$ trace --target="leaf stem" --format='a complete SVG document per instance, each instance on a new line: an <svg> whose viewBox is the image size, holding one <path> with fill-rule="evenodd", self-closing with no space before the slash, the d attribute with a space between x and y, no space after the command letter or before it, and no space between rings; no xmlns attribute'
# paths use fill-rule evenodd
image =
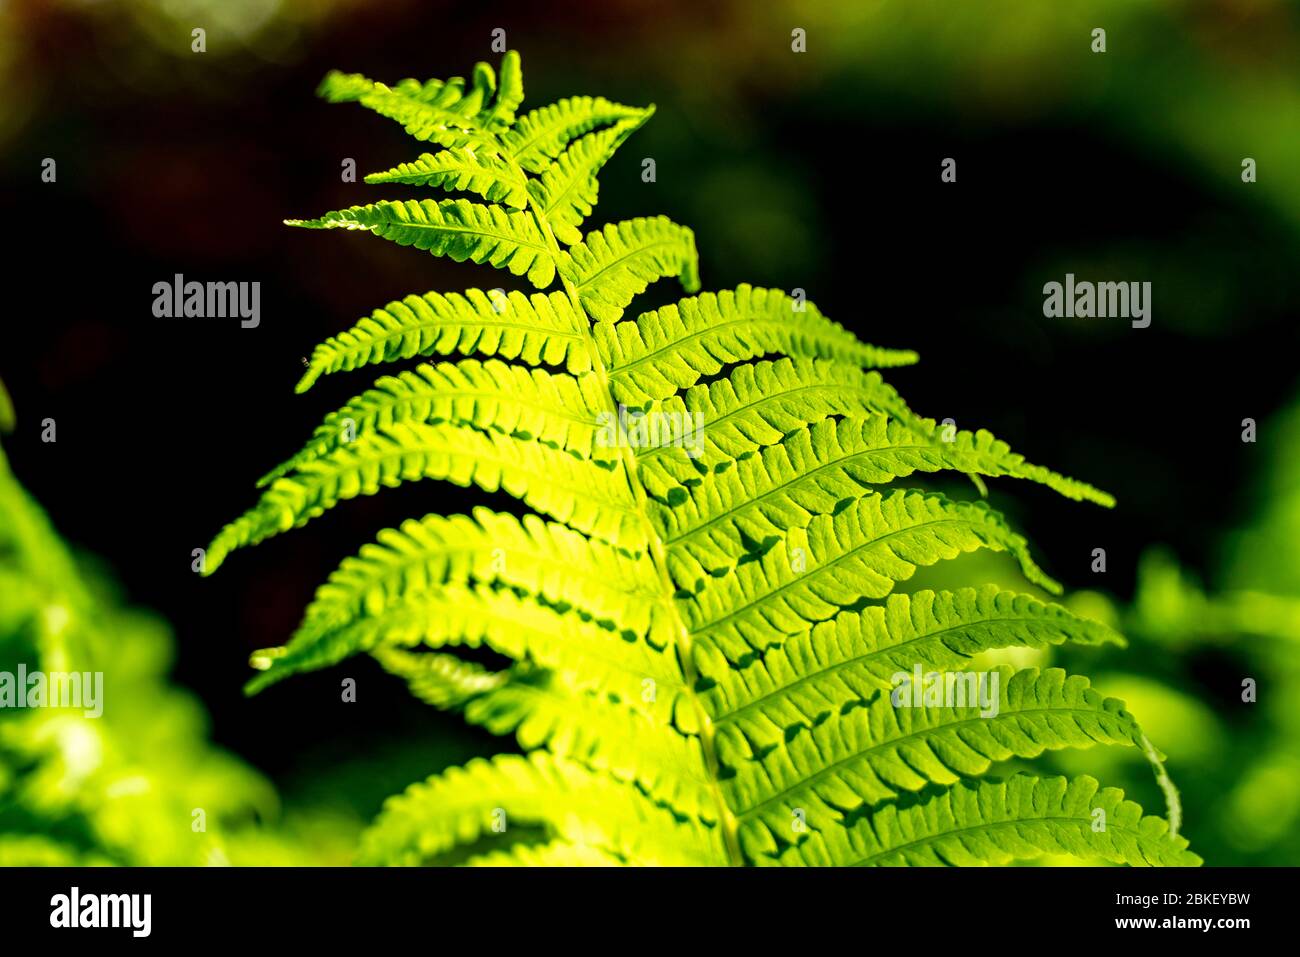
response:
<svg viewBox="0 0 1300 957"><path fill-rule="evenodd" d="M719 763L716 751L714 727L696 692L698 673L694 663L691 633L672 599L675 590L668 571L666 547L649 518L646 493L638 477L635 454L626 446L620 445L620 461L624 475L646 527L649 557L657 572L675 622L674 632L676 648L687 694L696 718L710 789L718 810L719 822L729 862L734 867L745 863L738 839L738 821L725 800L719 781ZM530 192L529 209L546 239L560 279L577 317L584 327L577 331L582 335L593 371L604 395L609 397L609 412L618 413L609 376L590 331L591 321L572 282L564 275L560 267L563 254L546 215ZM512 157L507 160L523 174Z"/></svg>

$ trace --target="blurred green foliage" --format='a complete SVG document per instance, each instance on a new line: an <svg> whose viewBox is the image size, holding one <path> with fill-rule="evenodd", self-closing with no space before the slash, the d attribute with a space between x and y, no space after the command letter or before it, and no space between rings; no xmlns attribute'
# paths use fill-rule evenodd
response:
<svg viewBox="0 0 1300 957"><path fill-rule="evenodd" d="M244 763L209 743L206 713L197 699L167 681L174 643L165 623L156 616L126 606L108 575L90 559L72 554L37 503L21 488L0 451L0 672L102 672L102 716L88 717L84 708L0 707L0 865L130 864L149 865L347 863L353 835L348 822L304 821L272 833L265 824L277 817L277 797L270 783ZM12 421L12 406L0 385L0 423Z"/></svg>
<svg viewBox="0 0 1300 957"><path fill-rule="evenodd" d="M1096 593L1077 593L1072 609L1111 623L1128 637L1132 645L1126 657L1114 656L1095 668L1097 688L1124 699L1168 757L1171 771L1182 789L1186 814L1185 832L1208 862L1221 865L1296 865L1300 854L1300 402L1261 427L1260 453L1265 462L1258 513L1228 539L1222 564L1207 585L1199 581L1166 549L1153 548L1142 557L1133 603L1126 605Z"/></svg>

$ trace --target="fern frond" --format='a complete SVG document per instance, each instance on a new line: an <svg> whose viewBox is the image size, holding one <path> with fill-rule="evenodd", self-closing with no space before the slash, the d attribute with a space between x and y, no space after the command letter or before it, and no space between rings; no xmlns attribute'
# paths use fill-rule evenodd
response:
<svg viewBox="0 0 1300 957"><path fill-rule="evenodd" d="M984 549L1009 555L1028 582L1055 594L1061 587L1035 564L1026 539L986 504L896 485L916 474L1023 479L1109 508L1109 494L1029 462L986 431L957 431L915 414L877 370L916 362L916 353L867 345L809 304L778 291L743 285L624 318L634 299L659 278L677 277L689 294L700 285L694 233L661 217L633 219L578 234L598 199L597 175L619 144L653 112L582 96L513 116L523 94L517 59L508 54L499 79L484 63L465 81L383 84L337 73L325 81L327 97L362 102L444 149L367 179L473 191L496 206L457 200L362 205L298 225L366 230L441 255L507 268L550 293L407 297L316 348L299 392L324 374L415 356L460 356L390 375L327 417L298 454L267 476L259 504L220 532L207 552L209 573L234 549L304 523L345 499L423 477L510 494L538 514L429 515L385 531L329 577L287 645L255 653L252 692L290 675L368 652L423 700L518 741L526 756L502 756L441 774L390 801L363 843L362 862L512 864L1006 863L1058 852L1116 863L1196 864L1176 832L1180 811L1159 754L1125 707L1058 669L969 671L974 657L998 649L1124 643L1113 630L1030 596L992 586L903 592L917 570ZM1050 749L1134 746L1156 767L1173 829L1087 779L985 778L998 761L1032 762ZM990 698L896 702L895 685L917 672L943 671ZM509 661L493 669L470 660L481 648Z"/></svg>
<svg viewBox="0 0 1300 957"><path fill-rule="evenodd" d="M613 127L585 135L568 148L544 173L541 178L529 181L528 190L558 238L569 245L581 242L582 235L578 228L593 209L598 195L597 174L625 139L647 121L654 111L650 107L636 118L616 123Z"/></svg>
<svg viewBox="0 0 1300 957"><path fill-rule="evenodd" d="M526 278L539 290L548 286L555 276L556 262L532 216L522 212L509 212L501 207L475 204L465 200L413 201L383 202L330 212L319 218L306 220L285 220L287 225L316 229L363 229L404 246L410 246L461 262L486 263Z"/></svg>
<svg viewBox="0 0 1300 957"><path fill-rule="evenodd" d="M953 454L965 464L955 467L964 472L992 477L1011 477L1041 484L1072 500L1089 502L1108 508L1114 507L1116 501L1112 495L1088 484L1026 461L1023 455L1013 452L1008 444L982 429L972 433L966 430L953 430L945 437L944 429L932 419L913 418L908 422L913 428L928 434L938 446L951 445Z"/></svg>
<svg viewBox="0 0 1300 957"><path fill-rule="evenodd" d="M549 169L554 158L560 155L573 140L599 127L627 122L641 125L653 110L653 106L645 109L626 106L598 97L579 96L566 99L534 110L518 119L513 127L501 135L502 151L527 172L542 174Z"/></svg>
<svg viewBox="0 0 1300 957"><path fill-rule="evenodd" d="M560 269L565 278L574 285L583 307L590 316L601 321L616 321L634 297L660 278L677 277L686 291L693 292L699 288L698 257L692 231L663 217L626 220L590 233L563 256Z"/></svg>
<svg viewBox="0 0 1300 957"><path fill-rule="evenodd" d="M693 634L705 636L735 662L752 651L762 651L785 636L798 634L867 598L888 596L897 582L908 580L918 568L980 549L1009 552L1018 561L1026 578L1048 591L1059 592L1061 587L1035 565L1024 538L1011 530L1000 515L980 502L954 502L939 494L900 490L886 496L877 494L859 500L841 512L815 516L806 527L788 529L783 540L751 543L741 536L742 547L729 549L715 539L690 543L669 553L668 564L687 624Z"/></svg>
<svg viewBox="0 0 1300 957"><path fill-rule="evenodd" d="M317 94L331 102L357 102L379 114L396 121L414 138L454 149L470 147L491 152L499 147L493 132L477 124L474 109L481 97L468 100L464 95L464 81L458 77L446 82L431 80L423 84L413 80L404 80L392 88L357 74L346 74L335 71L324 77Z"/></svg>
<svg viewBox="0 0 1300 957"><path fill-rule="evenodd" d="M216 570L231 550L263 541L270 536L305 524L341 501L413 480L432 478L490 491L503 490L542 512L605 541L613 541L632 551L645 547L647 522L618 473L539 443L497 433L487 433L447 422L439 425L392 425L302 464L301 468L271 483L256 506L220 531L206 553L206 574Z"/></svg>
<svg viewBox="0 0 1300 957"><path fill-rule="evenodd" d="M597 384L590 376L580 379L493 361L465 360L459 363L422 364L414 370L379 379L375 386L324 419L302 451L258 481L260 487L360 438L393 426L452 422L532 440L588 458L608 457L600 442L598 410L601 406Z"/></svg>
<svg viewBox="0 0 1300 957"><path fill-rule="evenodd" d="M797 312L795 300L783 292L742 285L733 290L702 294L639 316L634 322L598 322L591 333L612 376L648 399L663 399L721 371L726 365L774 354L803 359L833 359L867 369L912 364L918 359L911 350L891 350L869 346L821 314L812 304Z"/></svg>
<svg viewBox="0 0 1300 957"><path fill-rule="evenodd" d="M528 180L504 159L494 153L480 153L469 147L442 150L436 154L425 153L413 161L401 164L389 170L365 175L365 182L371 184L398 184L441 187L447 189L473 192L492 202L503 203L516 209L525 209L529 198Z"/></svg>
<svg viewBox="0 0 1300 957"><path fill-rule="evenodd" d="M665 606L652 563L644 556L632 557L577 533L566 526L529 515L523 519L479 507L472 516L430 516L381 533L376 543L364 547L358 556L346 560L318 591L296 640L307 639L324 627L333 627L364 612L390 607L397 600L451 584L479 583L505 586L544 599L553 606L577 609L599 622L608 623L620 633L649 638L661 648L668 639L654 640L664 629L657 616Z"/></svg>
<svg viewBox="0 0 1300 957"><path fill-rule="evenodd" d="M1086 486L991 449L960 442L948 443L884 414L856 412L840 419L826 419L785 432L780 441L734 462L732 467L702 476L698 469L671 457L656 459L654 477L647 476L647 486L669 486L661 497L672 506L658 510L666 531L665 542L674 543L723 529L739 530L757 540L790 526L806 524L810 515L829 512L839 505L916 472L958 471L992 477L1008 476L1039 482L1074 499L1090 493Z"/></svg>
<svg viewBox="0 0 1300 957"><path fill-rule="evenodd" d="M331 102L356 102L402 124L412 136L450 148L460 148L468 144L491 148L500 147L495 134L509 129L515 121L515 112L523 100L524 94L519 57L516 51L508 51L502 58L500 78L487 62L476 63L468 92L462 77L422 82L411 79L403 80L391 87L360 75L332 71L325 77L317 91L321 97Z"/></svg>
<svg viewBox="0 0 1300 957"><path fill-rule="evenodd" d="M406 680L414 696L438 708L449 710L461 708L468 702L507 685L510 677L508 672L492 670L449 653L416 653L397 647L390 646L376 650L374 657L388 672Z"/></svg>
<svg viewBox="0 0 1300 957"><path fill-rule="evenodd" d="M671 505L680 501L681 487L697 484L705 473L727 471L734 462L781 441L786 434L832 416L887 414L908 419L912 416L895 391L876 373L827 360L783 360L738 366L727 379L693 387L684 394L650 405L648 415L667 422L681 421L696 426L696 449L655 442L635 449L645 488L654 499L668 497ZM612 391L627 407L638 408L636 397L625 392L620 381L614 379Z"/></svg>
<svg viewBox="0 0 1300 957"><path fill-rule="evenodd" d="M587 371L591 366L582 331L569 299L562 293L526 295L518 292L488 294L474 288L462 294L411 296L376 310L349 330L318 344L295 391L306 392L320 376L367 365L421 356L453 354L491 356L537 365L563 367L573 374Z"/></svg>
<svg viewBox="0 0 1300 957"><path fill-rule="evenodd" d="M450 655L411 652L388 648L375 654L386 669L406 679L415 695L436 706L461 710L467 721L498 734L514 733L523 749L545 748L557 756L633 784L661 805L711 824L716 823L716 809L710 793L711 786L698 740L661 721L652 709L639 708L636 703L611 700L606 693L573 692L561 675L525 666L493 674Z"/></svg>
<svg viewBox="0 0 1300 957"><path fill-rule="evenodd" d="M1164 820L1143 815L1142 809L1114 788L1101 788L1093 778L1037 777L1021 774L1004 781L962 782L916 803L901 802L883 807L869 817L859 816L849 826L810 833L805 841L779 849L778 862L867 866L908 864L953 865L1008 864L1054 853L1083 860L1142 866L1193 866L1200 863L1183 838L1172 837Z"/></svg>
<svg viewBox="0 0 1300 957"><path fill-rule="evenodd" d="M484 111L483 118L491 128L509 129L514 123L516 111L524 99L524 90L520 60L517 51L508 51L503 55L500 73L497 79L495 98L491 106ZM490 74L492 69L487 63L480 63L475 66Z"/></svg>
<svg viewBox="0 0 1300 957"><path fill-rule="evenodd" d="M1059 605L1042 602L1030 596L988 585L975 589L890 595L884 604L868 606L857 612L845 612L736 665L726 659L719 648L708 643L697 646L694 663L698 673L708 686L700 699L716 727L748 720L757 713L819 715L831 700L866 700L891 687L891 676L920 664L925 671L958 669L983 652L1006 647L1042 648L1069 642L1082 645L1125 644L1122 636L1098 622L1077 617Z"/></svg>
<svg viewBox="0 0 1300 957"><path fill-rule="evenodd" d="M850 693L815 704L803 698L796 707L759 709L727 724L717 735L719 761L737 772L724 783L744 836L748 827L788 834L793 809L802 809L805 823L816 830L833 824L844 814L935 784L946 786L983 775L998 760L1035 758L1046 750L1111 745L1138 747L1141 732L1120 701L1093 692L1086 679L1055 669L1018 671L1004 666L985 675L934 672L937 682L949 678L963 694L963 706L911 706L909 685L862 700ZM892 699L901 694L902 707Z"/></svg>
<svg viewBox="0 0 1300 957"><path fill-rule="evenodd" d="M670 651L596 621L509 590L484 586L444 585L440 588L400 595L382 607L365 608L334 621L306 620L288 645L261 650L250 657L253 666L264 672L248 683L248 693L255 693L294 673L322 668L359 652L374 652L383 646L406 647L421 645L431 649L485 647L519 662L525 660L564 675L570 686L579 691L600 690L630 701L643 695L647 678L658 689L652 708L661 719L671 718L685 732L695 732L681 708L688 691L678 665Z"/></svg>
<svg viewBox="0 0 1300 957"><path fill-rule="evenodd" d="M419 784L387 802L383 812L363 840L361 863L419 864L432 862L457 845L470 845L490 852L493 843L509 845L516 831L532 832L545 841L559 840L586 845L622 859L661 865L706 864L716 859L721 847L717 830L697 822L677 820L671 812L654 804L633 786L565 760L538 751L529 757L503 755L488 761L480 759Z"/></svg>

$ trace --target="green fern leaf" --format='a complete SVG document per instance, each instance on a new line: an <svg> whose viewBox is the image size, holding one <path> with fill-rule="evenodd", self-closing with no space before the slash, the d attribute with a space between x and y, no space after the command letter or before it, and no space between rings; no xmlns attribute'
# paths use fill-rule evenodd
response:
<svg viewBox="0 0 1300 957"><path fill-rule="evenodd" d="M925 671L959 669L980 653L1006 647L1042 648L1067 642L1087 645L1124 644L1122 637L1102 624L1075 616L1063 607L989 585L978 589L891 595L883 605L871 605L858 612L844 612L757 655L732 664L715 645L700 645L695 650L694 668L708 687L701 700L713 723L719 726L747 720L757 712L820 714L829 700L850 697L864 701L891 687L891 677L921 664Z"/></svg>
<svg viewBox="0 0 1300 957"><path fill-rule="evenodd" d="M482 99L481 93L467 99L464 94L464 82L459 77L447 82L432 80L425 84L405 79L392 88L359 75L333 72L326 76L317 93L331 102L356 102L401 124L408 133L417 139L449 148L473 147L480 150L494 150L499 147L495 137L489 130L476 125L476 108Z"/></svg>
<svg viewBox="0 0 1300 957"><path fill-rule="evenodd" d="M382 532L322 585L289 642L254 654L253 692L287 676L369 652L423 700L516 741L525 754L471 762L393 797L363 842L363 863L582 864L961 864L1018 862L1048 853L1126 864L1196 864L1177 831L1179 804L1157 752L1125 707L1058 669L971 669L985 651L1124 643L1113 630L1025 594L990 585L905 592L916 571L980 550L1006 553L1029 583L1055 594L1061 587L1037 565L1026 539L990 506L903 484L917 475L1014 478L1043 485L1070 499L1114 506L1108 493L1029 462L986 431L960 431L915 414L878 371L917 361L914 352L868 346L801 298L747 285L625 317L635 298L660 278L675 277L693 294L699 283L694 233L661 217L634 219L577 234L598 199L597 174L617 146L653 112L579 96L514 117L523 92L516 57L508 54L499 77L481 63L470 79L385 85L338 73L325 81L328 98L363 102L444 149L368 179L470 190L499 205L428 201L357 206L300 225L360 229L437 254L506 268L551 292L408 296L316 348L299 392L321 375L404 358L451 356L388 376L326 418L299 453L266 477L260 502L217 534L206 556L210 573L234 550L307 522L344 500L420 478L508 493L526 506L522 518L482 508L467 516L429 515ZM1151 763L1169 804L1169 826L1086 778L987 777L1000 761L1033 762L1046 752L1098 746L1134 747ZM943 672L938 698L904 701L897 689ZM485 648L508 662L489 668L461 655Z"/></svg>
<svg viewBox="0 0 1300 957"><path fill-rule="evenodd" d="M648 109L637 118L617 123L613 127L586 135L579 139L545 171L541 178L529 181L529 190L558 239L571 245L581 241L582 235L577 228L592 211L597 200L598 186L596 175L623 141L652 115L654 109Z"/></svg>
<svg viewBox="0 0 1300 957"><path fill-rule="evenodd" d="M1002 864L1034 859L1045 854L1063 854L1086 860L1142 866L1195 866L1200 859L1186 849L1186 839L1171 837L1164 821L1143 815L1142 809L1113 788L1101 788L1093 778L1040 778L1019 774L1005 781L963 782L920 803L886 805L869 820L859 817L851 826L814 834L802 844L785 848L779 856L784 863L863 865L932 864L943 865ZM1105 828L1097 829L1098 811L1105 813Z"/></svg>
<svg viewBox="0 0 1300 957"><path fill-rule="evenodd" d="M832 416L887 414L910 421L913 417L895 391L876 373L827 360L781 360L774 362L764 361L737 367L727 379L693 387L682 395L649 405L650 414L668 422L681 421L696 426L696 448L658 443L646 444L636 450L642 481L651 497L679 505L684 487L700 484L712 475L724 475L738 462L771 445L776 445L789 433ZM628 391L615 375L611 392L629 407L637 407L640 395Z"/></svg>
<svg viewBox="0 0 1300 957"><path fill-rule="evenodd" d="M899 490L886 496L875 493L838 512L815 516L806 527L789 529L783 542L753 542L739 534L731 545L716 539L694 542L669 553L668 562L687 627L735 661L807 629L865 598L887 597L897 582L908 580L917 569L982 548L1012 553L1029 580L1052 592L1059 592L1061 587L1034 565L1023 537L1011 531L1000 515L981 503L954 502L941 495Z"/></svg>
<svg viewBox="0 0 1300 957"><path fill-rule="evenodd" d="M524 99L524 91L520 58L516 51L507 51L503 56L500 73L497 79L495 99L490 107L482 115L492 129L509 129L514 123L516 111ZM475 66L490 76L492 67L485 63L480 63Z"/></svg>
<svg viewBox="0 0 1300 957"><path fill-rule="evenodd" d="M909 685L862 700L851 692L831 693L818 700L784 698L779 709L770 703L722 726L717 737L719 761L737 772L725 785L740 824L742 843L748 843L751 831L764 832L758 839L769 847L785 832L796 808L803 812L803 821L814 830L825 829L860 807L877 805L932 784L947 786L983 775L996 761L1038 757L1044 750L1102 744L1140 747L1140 730L1120 702L1090 690L1087 680L1058 669L1014 671L1004 666L985 675L934 672L937 689L946 678L961 695L962 706L911 706Z"/></svg>
<svg viewBox="0 0 1300 957"><path fill-rule="evenodd" d="M551 160L558 156L577 138L599 127L627 122L639 125L646 120L655 107L643 109L616 104L601 97L572 97L532 111L519 119L512 128L501 135L502 151L524 170L533 173L545 173L552 167Z"/></svg>
<svg viewBox="0 0 1300 957"><path fill-rule="evenodd" d="M616 541L630 549L644 546L648 526L618 473L535 442L447 423L438 425L393 425L305 463L291 475L274 480L258 505L223 530L206 552L206 573L215 572L231 549L257 543L275 534L304 525L339 502L411 480L434 478L491 491L504 490L534 507L602 540Z"/></svg>
<svg viewBox="0 0 1300 957"><path fill-rule="evenodd" d="M695 821L682 821L644 796L632 785L538 751L529 757L502 755L490 761L478 760L414 787L405 794L390 800L362 846L361 863L420 864L458 845L477 845L485 852L492 848L493 837L508 845L512 833L533 831L551 839L587 845L626 861L662 865L707 864L721 851L716 830Z"/></svg>
<svg viewBox="0 0 1300 957"><path fill-rule="evenodd" d="M380 379L374 387L325 419L300 453L258 481L259 487L355 440L392 426L454 422L536 441L589 459L609 456L601 445L596 413L590 410L599 402L594 379L552 375L546 371L505 364L495 359L482 363L470 359L459 363L424 364L411 371Z"/></svg>
<svg viewBox="0 0 1300 957"><path fill-rule="evenodd" d="M319 618L319 609L313 609L288 645L261 650L251 655L251 664L263 672L248 684L252 694L294 673L325 667L358 652L382 652L381 646L476 649L483 647L516 660L525 660L565 675L570 686L579 691L601 690L627 700L642 696L647 679L657 688L653 709L659 717L675 716L674 721L686 722L690 716L681 707L689 702L680 668L670 652L617 630L612 624L550 606L536 598L485 585L447 585L400 595L382 606L364 608L332 620Z"/></svg>
<svg viewBox="0 0 1300 957"><path fill-rule="evenodd" d="M467 703L504 686L508 686L509 676L508 672L496 672L476 663L466 661L454 654L426 652L417 654L394 646L376 650L374 657L387 671L406 680L413 694L422 700L436 707L449 710L463 707Z"/></svg>
<svg viewBox="0 0 1300 957"><path fill-rule="evenodd" d="M698 261L693 232L662 217L636 219L606 226L601 230L592 232L566 253L560 267L567 281L572 283L586 312L596 320L616 321L630 301L657 279L676 276L686 291L693 292L699 288Z"/></svg>
<svg viewBox="0 0 1300 957"><path fill-rule="evenodd" d="M487 263L520 276L525 275L534 286L541 289L549 285L555 276L555 259L532 217L522 212L511 213L498 206L483 206L463 200L423 201L385 202L330 212L319 218L308 220L286 220L286 224L315 229L363 229L404 246L411 246L461 262Z"/></svg>
<svg viewBox="0 0 1300 957"><path fill-rule="evenodd" d="M435 186L450 190L471 191L493 202L502 203L517 209L525 208L529 199L528 180L517 172L506 160L494 154L479 154L469 147L442 150L437 155L425 153L415 160L386 171L367 175L364 181L370 184L396 183L410 185Z"/></svg>
<svg viewBox="0 0 1300 957"><path fill-rule="evenodd" d="M639 316L634 323L598 322L593 328L593 337L612 376L626 384L630 391L652 399L663 399L723 369L726 365L774 354L803 359L832 359L866 368L906 365L916 361L916 353L906 350L889 350L868 346L808 305L796 312L796 301L782 292L743 285L732 291L705 293Z"/></svg>
<svg viewBox="0 0 1300 957"><path fill-rule="evenodd" d="M452 656L385 649L375 655L386 669L408 680L412 693L435 706L460 710L468 721L498 734L514 733L524 749L546 748L551 753L634 784L661 805L711 824L717 821L707 771L693 739L661 720L654 710L611 701L605 693L581 693L569 687L562 674L519 665L508 672L492 673Z"/></svg>
<svg viewBox="0 0 1300 957"><path fill-rule="evenodd" d="M993 477L1008 476L1040 482L1067 496L1106 503L1109 498L1084 485L1023 462L1022 457L1004 455L992 443L946 442L881 413L855 411L840 419L825 419L783 432L777 444L764 446L706 482L700 481L698 461L683 462L681 457L661 456L649 463L646 487L666 490L661 497L672 506L658 511L666 530L665 543L673 544L728 530L759 540L782 529L807 523L808 516L832 511L839 503L863 495L873 486L885 485L918 472L958 471ZM774 426L793 426L792 421L780 421Z"/></svg>
<svg viewBox="0 0 1300 957"><path fill-rule="evenodd" d="M421 356L453 354L495 356L535 365L561 366L573 374L588 371L591 361L577 317L568 298L560 293L527 297L517 292L488 294L472 288L463 294L411 296L378 309L353 328L317 346L296 391L305 393L321 375L354 369L366 365Z"/></svg>
<svg viewBox="0 0 1300 957"><path fill-rule="evenodd" d="M368 611L389 607L396 601L452 584L481 583L504 586L545 599L549 604L575 608L623 633L647 638L662 648L670 636L654 641L664 630L660 614L666 606L658 589L653 567L644 556L628 556L557 523L547 523L531 515L522 519L480 507L472 517L431 515L382 534L377 542L343 564L320 590L307 613L303 629L307 637Z"/></svg>

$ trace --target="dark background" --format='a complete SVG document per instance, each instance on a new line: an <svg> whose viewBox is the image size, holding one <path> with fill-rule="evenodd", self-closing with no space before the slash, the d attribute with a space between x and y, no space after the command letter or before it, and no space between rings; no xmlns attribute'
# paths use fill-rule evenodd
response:
<svg viewBox="0 0 1300 957"><path fill-rule="evenodd" d="M520 285L505 272L443 261L360 234L294 232L280 221L397 195L402 190L340 182L341 159L355 157L359 174L385 169L422 151L393 123L350 105L328 106L311 95L326 70L337 67L387 80L468 73L499 25L523 58L527 108L580 92L659 109L605 170L594 224L660 212L696 230L705 289L745 282L804 290L824 311L872 343L918 349L923 363L888 376L920 413L991 430L1031 459L1114 492L1120 507L1108 512L1023 486L992 493L1029 534L1044 565L1067 584L1129 596L1138 555L1150 544L1169 544L1189 568L1212 577L1218 541L1251 510L1256 463L1239 437L1244 416L1264 421L1297 390L1296 215L1275 183L1300 171L1276 126L1251 138L1250 109L1230 113L1232 84L1295 64L1296 16L1291 4L1191 4L1157 15L1099 3L1111 26L1108 53L1089 52L1088 20L1041 22L1006 36L974 4L914 4L905 30L885 31L845 3L812 15L800 4L689 3L443 4L279 4L264 31L209 30L207 55L190 53L189 20L167 20L159 5L10 4L3 62L11 82L2 104L7 307L0 339L0 373L13 395L20 427L7 444L15 470L72 540L109 560L134 601L165 613L178 635L177 677L209 705L215 738L281 780L330 762L365 765L392 792L434 768L394 767L384 754L398 742L427 742L426 766L482 746L415 701L365 659L288 682L250 701L240 695L249 651L285 642L318 583L380 528L430 511L455 512L478 500L449 486L424 482L345 505L299 530L237 554L210 580L191 573L191 551L255 500L253 480L292 454L322 416L371 383L369 372L329 377L304 397L292 392L313 345L384 303L409 293ZM1043 318L1041 286L1070 271L1081 279L1152 281L1153 324ZM194 280L262 282L261 327L242 330L237 320L154 319L152 285L178 274ZM340 677L361 678L358 705L339 704ZM809 53L790 53L790 30L807 19ZM1257 158L1261 183L1241 184L1240 157ZM1104 583L1088 570L1093 547L1109 552ZM1173 120L1177 109L1211 131L1199 140ZM940 183L940 160L957 158L958 183ZM42 158L58 160L58 183L40 182ZM656 158L658 182L640 182L641 158ZM57 420L57 444L39 441L43 418ZM1006 4L1005 20L1030 15L1035 5ZM1224 94L1188 105L1198 89ZM675 296L665 283L645 303Z"/></svg>

